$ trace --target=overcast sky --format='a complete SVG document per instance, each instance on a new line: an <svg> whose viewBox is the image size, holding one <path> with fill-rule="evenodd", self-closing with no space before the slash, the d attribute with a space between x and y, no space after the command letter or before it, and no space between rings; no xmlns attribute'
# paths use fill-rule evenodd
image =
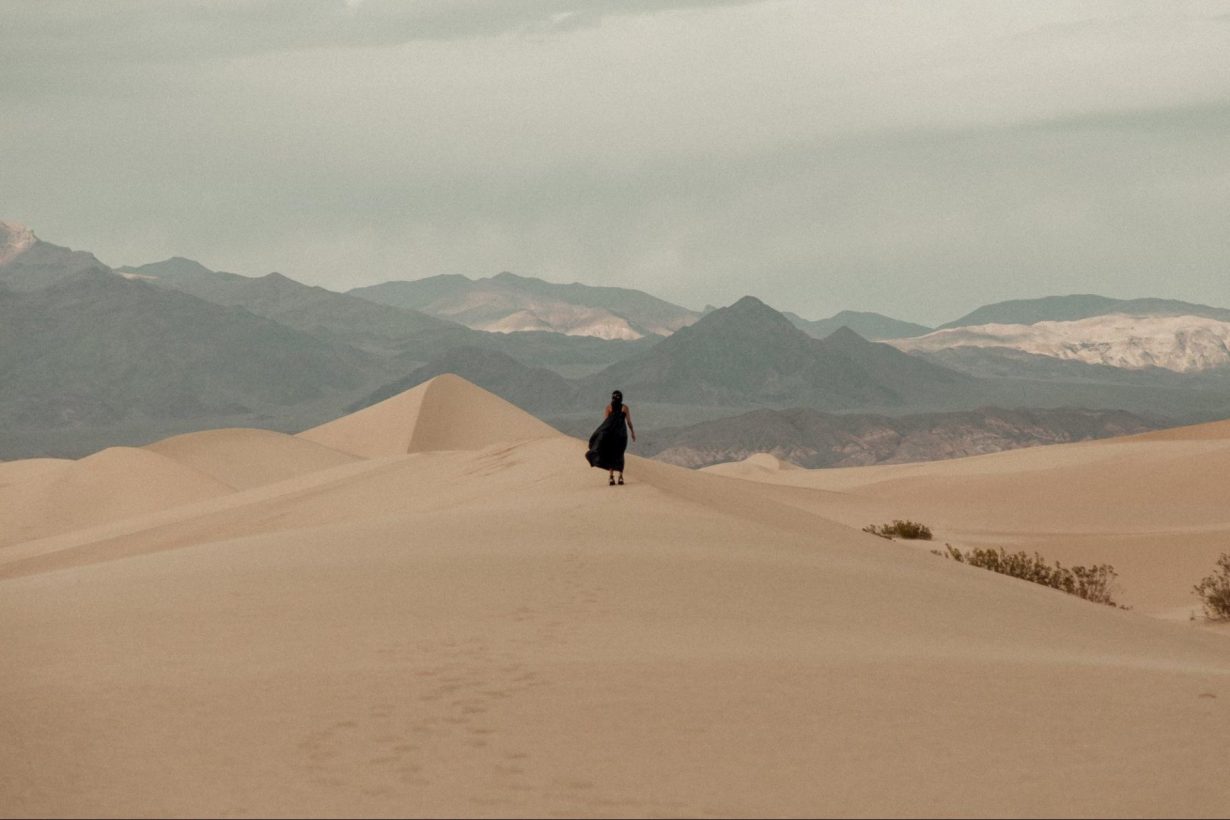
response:
<svg viewBox="0 0 1230 820"><path fill-rule="evenodd" d="M748 292L814 319L850 307L936 324L989 301L1071 292L1172 297L1230 306L1230 2L993 0L713 2L702 0L422 0L0 0L0 217L26 223L47 241L93 251L109 265L138 264L181 254L218 268L256 276L273 270L334 289L446 273L486 276L505 270L554 280L637 287L686 305L727 304Z"/></svg>

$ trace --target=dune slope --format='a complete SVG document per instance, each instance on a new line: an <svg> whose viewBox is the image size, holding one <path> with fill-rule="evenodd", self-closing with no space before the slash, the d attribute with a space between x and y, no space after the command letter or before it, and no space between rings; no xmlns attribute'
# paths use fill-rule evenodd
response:
<svg viewBox="0 0 1230 820"><path fill-rule="evenodd" d="M1066 564L1111 563L1120 573L1121 601L1151 614L1185 618L1201 608L1190 587L1212 570L1219 554L1230 550L1230 485L1219 478L1230 470L1230 422L1218 422L1113 439L1026 449L948 461L828 470L766 470L759 460L714 466L705 472L793 489L791 502L852 526L908 517L932 525L938 540L965 547L988 546L1035 551Z"/></svg>
<svg viewBox="0 0 1230 820"><path fill-rule="evenodd" d="M0 718L11 741L0 747L0 813L11 815L106 814L589 816L1027 814L1218 814L1230 799L1221 764L1230 697L1230 652L1223 636L1084 602L865 535L799 500L843 493L727 479L630 457L627 486L612 488L582 460L582 446L457 380L443 377L307 437L367 458L213 498L23 544L0 553Z"/></svg>
<svg viewBox="0 0 1230 820"><path fill-rule="evenodd" d="M145 448L200 471L236 489L245 489L265 485L355 461L355 457L306 440L268 430L249 429L207 430L206 431L175 436L150 445Z"/></svg>
<svg viewBox="0 0 1230 820"><path fill-rule="evenodd" d="M231 487L201 472L159 454L138 448L113 447L77 461L42 459L6 463L0 471L0 510L3 514L0 530L0 547L121 518L137 515L231 492Z"/></svg>

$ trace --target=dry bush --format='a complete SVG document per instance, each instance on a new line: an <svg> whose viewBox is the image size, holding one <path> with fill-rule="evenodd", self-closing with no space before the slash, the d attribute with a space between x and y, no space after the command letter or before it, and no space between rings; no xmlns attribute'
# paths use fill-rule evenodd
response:
<svg viewBox="0 0 1230 820"><path fill-rule="evenodd" d="M1116 606L1112 598L1112 590L1117 574L1110 564L1101 565L1065 567L1057 561L1052 565L1036 552L1031 556L1024 552L1009 553L1001 547L997 550L975 548L964 553L958 549L946 544L946 553L933 549L933 553L953 560L1060 590L1092 602Z"/></svg>
<svg viewBox="0 0 1230 820"><path fill-rule="evenodd" d="M932 540L932 532L930 528L923 524L909 520L894 520L891 524L875 525L867 525L862 531L891 540L896 537L904 539Z"/></svg>
<svg viewBox="0 0 1230 820"><path fill-rule="evenodd" d="M1202 600L1207 618L1218 620L1230 619L1230 554L1222 553L1217 563L1218 572L1204 578L1199 584L1194 587L1194 591Z"/></svg>

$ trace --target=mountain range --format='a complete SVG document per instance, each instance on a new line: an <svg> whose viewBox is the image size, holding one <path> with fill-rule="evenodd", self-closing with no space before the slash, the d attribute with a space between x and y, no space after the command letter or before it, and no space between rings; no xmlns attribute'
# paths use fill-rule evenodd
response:
<svg viewBox="0 0 1230 820"><path fill-rule="evenodd" d="M842 467L948 459L1044 444L1063 443L1139 433L1154 429L1156 422L1122 411L1096 411L1069 409L1008 410L993 408L944 413L914 414L894 417L868 414L827 414L808 407L785 410L766 409L684 427L656 429L640 437L636 452L681 466L698 468L720 463L741 461L757 453L767 453L783 461L807 468Z"/></svg>
<svg viewBox="0 0 1230 820"><path fill-rule="evenodd" d="M1051 296L1032 299L1003 301L980 307L958 319L939 326L940 330L952 328L994 324L1032 324L1044 321L1065 322L1115 314L1138 316L1194 316L1212 318L1221 321L1230 321L1230 310L1176 300L1152 298L1117 299L1091 294L1076 294L1063 296Z"/></svg>
<svg viewBox="0 0 1230 820"><path fill-rule="evenodd" d="M643 401L683 404L729 405L803 403L830 409L906 406L912 402L927 403L974 383L971 377L906 355L887 345L869 342L845 327L819 341L796 328L787 318L750 295L727 307L711 312L695 324L682 329L645 352L616 363L590 378L595 390L603 384L620 385L626 394L641 396Z"/></svg>
<svg viewBox="0 0 1230 820"><path fill-rule="evenodd" d="M439 275L415 281L395 281L353 289L349 293L374 302L420 311L461 323L473 329L504 333L523 331L550 331L609 339L631 340L651 336L665 336L695 321L700 314L636 290L575 284L557 284L504 272L493 277L474 280L460 275Z"/></svg>
<svg viewBox="0 0 1230 820"><path fill-rule="evenodd" d="M286 405L300 405L361 387L380 372L376 362L360 351L326 341L246 311L214 305L191 296L124 279L108 272L86 271L33 291L0 290L0 412L6 433L21 427L52 428L115 423L135 419L165 420L246 413L261 414Z"/></svg>
<svg viewBox="0 0 1230 820"><path fill-rule="evenodd" d="M918 324L899 320L877 313L844 310L829 318L815 321L805 319L790 311L782 311L784 315L798 328L814 338L821 339L844 327L871 341L880 341L918 336L931 332L932 328Z"/></svg>
<svg viewBox="0 0 1230 820"><path fill-rule="evenodd" d="M1006 349L1053 359L1068 360L1131 370L1158 368L1184 373L1205 371L1230 365L1230 322L1197 315L1130 315L1115 313L1067 321L1044 320L1031 324L987 324L943 329L915 338L893 340L896 346L907 352L931 352L956 348L991 348Z"/></svg>
<svg viewBox="0 0 1230 820"><path fill-rule="evenodd" d="M392 349L423 332L442 332L451 327L450 323L416 311L399 309L344 294L302 284L276 272L256 278L211 270L192 260L176 257L158 263L115 269L124 277L176 290L218 305L238 307L308 333L323 335L361 347L382 350Z"/></svg>
<svg viewBox="0 0 1230 820"><path fill-rule="evenodd" d="M1028 333L1055 332L1046 322L1063 323L1067 341L1052 348L1031 347L1000 332L993 345L937 344L934 339L988 339L986 328L929 330L876 314L847 312L816 323L778 312L752 296L700 314L634 290L555 284L507 273L479 280L450 276L336 292L303 284L281 274L251 277L216 271L184 258L112 270L91 254L46 243L22 227L0 222L0 457L54 453L74 456L107 444L131 443L220 424L298 430L448 372L457 373L572 433L587 433L612 387L622 388L636 409L639 430L689 427L752 411L909 415L972 411L976 408L1087 408L1133 412L1147 425L1230 416L1230 368L1211 361L1216 346L1188 344L1191 366L1165 369L1156 357L1132 360L1152 336L1128 336L1125 350L1099 359L1070 355L1070 339L1086 339L1095 326L1130 330L1150 321L1177 334L1194 326L1191 312L1119 323L1112 313L1079 319L1047 318L1123 308L1121 301L1081 296L1036 300L1024 310L993 305L970 316L1041 317ZM996 420L1000 444L1060 440L1071 425L1004 416ZM1136 308L1174 311L1201 308L1167 300L1132 300ZM960 446L932 437L935 456L958 452ZM504 321L527 310L539 321Z"/></svg>
<svg viewBox="0 0 1230 820"><path fill-rule="evenodd" d="M16 223L0 221L0 287L18 291L31 291L50 286L75 277L83 273L106 273L110 270L89 252L75 251L40 240L30 229Z"/></svg>

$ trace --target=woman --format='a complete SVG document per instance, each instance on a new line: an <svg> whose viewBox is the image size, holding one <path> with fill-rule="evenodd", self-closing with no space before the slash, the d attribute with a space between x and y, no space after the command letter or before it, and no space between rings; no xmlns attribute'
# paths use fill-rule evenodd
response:
<svg viewBox="0 0 1230 820"><path fill-rule="evenodd" d="M622 392L616 389L612 394L610 403L605 409L605 419L590 437L586 457L591 466L609 470L609 485L616 485L615 472L619 473L618 484L623 485L624 456L629 431L634 442L636 437L628 407L624 405Z"/></svg>

